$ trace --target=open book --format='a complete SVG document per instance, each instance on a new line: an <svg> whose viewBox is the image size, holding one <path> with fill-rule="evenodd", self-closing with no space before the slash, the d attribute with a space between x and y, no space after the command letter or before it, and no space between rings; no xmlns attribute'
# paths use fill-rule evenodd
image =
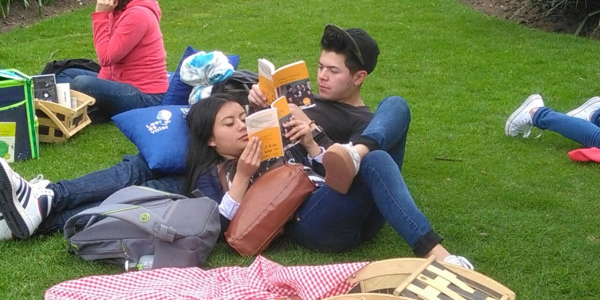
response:
<svg viewBox="0 0 600 300"><path fill-rule="evenodd" d="M262 146L261 161L265 161L279 158L284 156L284 151L298 143L298 141L294 142L289 141L285 136L286 131L282 124L290 120L291 116L289 107L285 97L281 97L272 103L270 108L258 111L246 117L246 125L249 138L256 136L262 141Z"/></svg>
<svg viewBox="0 0 600 300"><path fill-rule="evenodd" d="M274 66L271 62L265 59L259 59L258 62L259 87L267 99L269 105L281 97L285 97L288 103L293 103L302 108L314 106L314 97L310 83L307 67L305 61L300 61L286 65L276 70Z"/></svg>

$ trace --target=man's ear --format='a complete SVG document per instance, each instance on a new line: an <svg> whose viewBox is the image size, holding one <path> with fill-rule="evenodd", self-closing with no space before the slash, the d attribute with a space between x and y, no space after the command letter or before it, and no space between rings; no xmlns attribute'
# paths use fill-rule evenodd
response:
<svg viewBox="0 0 600 300"><path fill-rule="evenodd" d="M364 81L366 79L367 73L365 70L360 70L356 72L353 77L354 77L354 85L357 86L361 85Z"/></svg>

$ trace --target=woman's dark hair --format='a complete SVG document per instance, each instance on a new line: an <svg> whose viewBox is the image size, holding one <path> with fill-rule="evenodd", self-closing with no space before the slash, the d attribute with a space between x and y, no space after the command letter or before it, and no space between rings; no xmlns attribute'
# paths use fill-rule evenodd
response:
<svg viewBox="0 0 600 300"><path fill-rule="evenodd" d="M186 157L186 173L183 193L186 195L191 195L191 193L196 187L197 180L200 175L206 172L215 164L221 161L222 159L215 149L208 145L208 141L213 135L213 128L217 114L223 105L229 102L239 103L236 98L228 94L223 93L219 93L210 96L198 102L191 107L186 118L190 135Z"/></svg>
<svg viewBox="0 0 600 300"><path fill-rule="evenodd" d="M114 7L114 12L115 14L124 10L126 5L132 0L118 0L118 2L115 8Z"/></svg>

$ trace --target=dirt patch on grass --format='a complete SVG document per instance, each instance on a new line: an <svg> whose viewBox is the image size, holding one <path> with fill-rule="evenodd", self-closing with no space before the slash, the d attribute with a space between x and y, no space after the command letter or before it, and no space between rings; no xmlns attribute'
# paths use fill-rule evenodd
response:
<svg viewBox="0 0 600 300"><path fill-rule="evenodd" d="M6 6L3 7L4 11L7 15L3 18L0 12L0 33L9 31L9 30L20 27L26 27L43 19L52 16L73 11L89 4L95 3L95 0L53 0L47 6L39 7L36 1L29 0L30 6L25 8L22 0L12 0L8 12Z"/></svg>
<svg viewBox="0 0 600 300"><path fill-rule="evenodd" d="M565 12L549 15L544 11L532 5L531 0L457 0L487 14L519 23L526 26L546 31L570 34L577 32L580 22L586 16L573 12ZM580 31L579 35L597 39L600 39L600 31L598 27L598 19L599 15L589 18Z"/></svg>

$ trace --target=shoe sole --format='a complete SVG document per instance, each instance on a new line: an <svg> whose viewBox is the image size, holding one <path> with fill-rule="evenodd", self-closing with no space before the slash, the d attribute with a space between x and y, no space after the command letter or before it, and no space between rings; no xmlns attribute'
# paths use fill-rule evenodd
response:
<svg viewBox="0 0 600 300"><path fill-rule="evenodd" d="M590 106L596 103L600 102L600 97L592 97L579 107L567 113L566 115L571 117L581 112L586 109Z"/></svg>
<svg viewBox="0 0 600 300"><path fill-rule="evenodd" d="M26 222L22 217L26 213L19 202L13 194L14 192L8 175L4 167L0 167L0 210L9 228L14 236L20 239L28 239L31 235Z"/></svg>
<svg viewBox="0 0 600 300"><path fill-rule="evenodd" d="M509 131L510 125L519 114L532 102L538 98L539 97L535 97L529 96L523 103L519 108L510 115L505 125L505 134L508 136L517 136L515 135L510 135Z"/></svg>
<svg viewBox="0 0 600 300"><path fill-rule="evenodd" d="M325 184L332 189L342 194L346 194L351 186L355 176L354 164L351 156L343 146L339 145L331 145L323 155L323 165L326 171L325 178Z"/></svg>

